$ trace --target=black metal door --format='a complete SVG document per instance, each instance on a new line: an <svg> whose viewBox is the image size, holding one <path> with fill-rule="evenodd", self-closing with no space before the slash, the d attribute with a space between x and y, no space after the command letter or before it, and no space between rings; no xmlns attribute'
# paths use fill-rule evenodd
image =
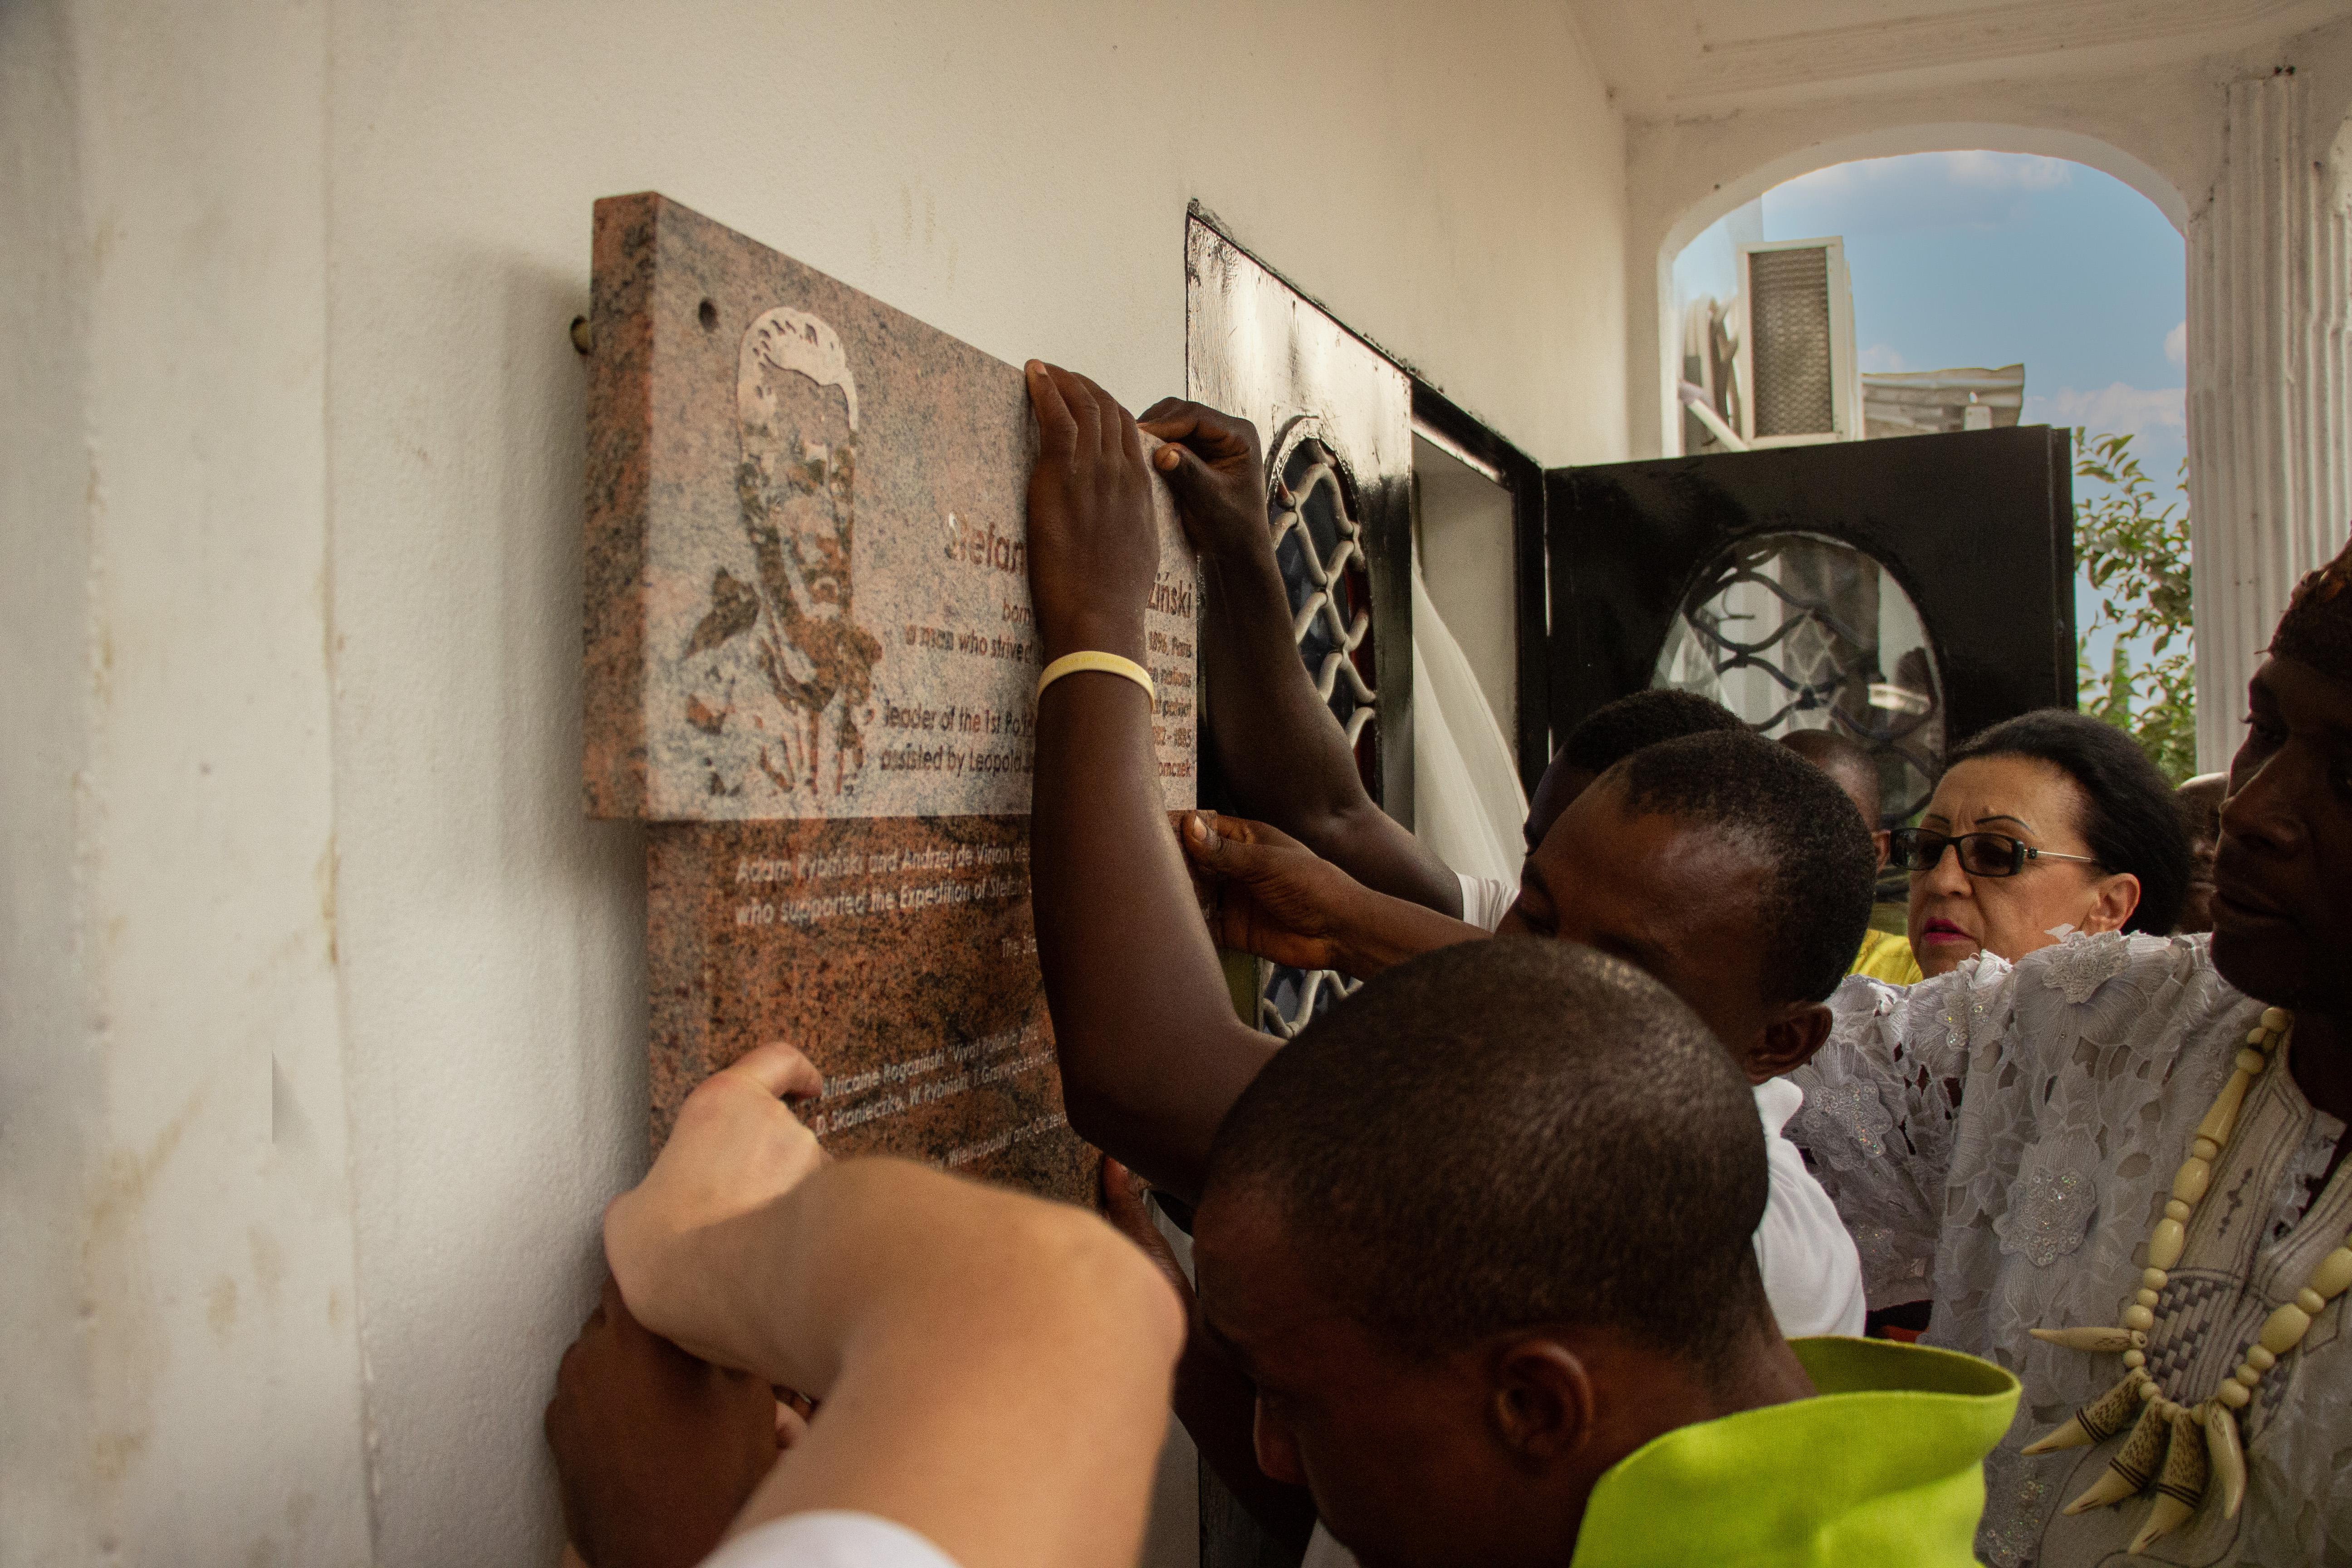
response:
<svg viewBox="0 0 2352 1568"><path fill-rule="evenodd" d="M1796 728L1839 728L1883 752L1889 818L1916 810L1948 744L2021 710L2076 703L2070 439L2063 428L2027 426L1567 468L1547 473L1547 541L1552 595L1550 699L1553 744L1601 703L1651 685L1722 686L1734 710L1768 735ZM1927 655L1894 651L1906 626Z"/></svg>

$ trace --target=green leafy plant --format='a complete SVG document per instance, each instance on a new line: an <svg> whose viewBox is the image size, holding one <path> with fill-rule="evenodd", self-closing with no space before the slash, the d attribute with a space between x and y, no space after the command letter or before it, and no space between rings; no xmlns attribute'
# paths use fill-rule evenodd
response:
<svg viewBox="0 0 2352 1568"><path fill-rule="evenodd" d="M2081 634L2111 628L2115 644L2104 672L2079 653L2080 710L2131 734L2163 773L2177 784L2196 773L2194 633L2191 616L2191 559L2183 461L2172 500L2164 500L2131 449L2131 435L2093 435L2077 428L2075 475L2098 488L2076 501L2076 567L2100 599L2100 610Z"/></svg>

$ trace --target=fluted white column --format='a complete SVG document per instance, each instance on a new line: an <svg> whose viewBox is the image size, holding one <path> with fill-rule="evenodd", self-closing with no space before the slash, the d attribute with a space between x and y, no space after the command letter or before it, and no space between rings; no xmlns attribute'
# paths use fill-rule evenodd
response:
<svg viewBox="0 0 2352 1568"><path fill-rule="evenodd" d="M2352 339L2347 339L2347 302L2352 300L2352 217L2337 126L2310 126L2304 86L2284 69L2228 87L2224 159L2210 195L2188 226L2189 433L2198 666L2198 753L2201 770L2221 768L2239 742L2247 681L2298 577L2341 548L2352 514Z"/></svg>

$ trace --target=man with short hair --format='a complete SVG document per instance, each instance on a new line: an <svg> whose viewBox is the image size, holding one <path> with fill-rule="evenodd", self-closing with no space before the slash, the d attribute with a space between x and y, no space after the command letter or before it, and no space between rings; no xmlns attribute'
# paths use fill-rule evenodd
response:
<svg viewBox="0 0 2352 1568"><path fill-rule="evenodd" d="M1797 730L1781 738L1783 746L1822 769L1845 791L1870 826L1880 868L1885 868L1891 837L1881 811L1881 786L1877 764L1861 743L1835 730ZM1912 984L1923 977L1906 934L1866 929L1849 972L1902 985Z"/></svg>
<svg viewBox="0 0 2352 1568"><path fill-rule="evenodd" d="M1134 683L1090 672L1050 681L1040 697L1033 805L1033 905L1069 1117L1080 1134L1186 1203L1197 1194L1210 1135L1234 1100L1272 1054L1276 1042L1237 1018L1159 811L1148 702ZM1759 1086L1804 1060L1827 1032L1826 995L1866 920L1874 868L1864 826L1819 770L1739 729L1668 742L1695 749L1683 763L1646 772L1629 808L1582 813L1596 790L1578 794L1545 845L1581 821L1573 837L1604 866L1559 890L1565 937L1619 952L1664 977L1699 1008ZM1030 491L1030 566L1036 623L1048 663L1082 649L1138 658L1145 569L1136 499L1149 494L1138 435L1121 409L1082 377L1036 365L1029 377L1044 444ZM1863 1310L1852 1243L1791 1149L1783 1149L1766 1271L1786 1316L1803 1331L1861 1331ZM1256 946L1278 961L1370 976L1395 958L1486 934L1430 909L1373 892L1293 845L1285 862L1325 878L1340 910L1332 940L1371 932L1381 944L1345 952ZM1281 848L1272 838L1233 847L1198 814L1185 826L1190 851L1234 885ZM1279 917L1242 899L1219 902L1218 932L1233 947ZM1791 947L1825 940L1843 950L1821 975L1790 973ZM1758 1114L1777 1131L1794 1105L1784 1083L1759 1097ZM1528 996L1518 1003L1532 1014L1549 1001Z"/></svg>
<svg viewBox="0 0 2352 1568"><path fill-rule="evenodd" d="M1522 832L1526 853L1532 856L1562 812L1601 774L1641 748L1688 735L1715 732L1746 732L1747 726L1722 705L1693 693L1669 689L1648 689L1606 703L1581 720L1556 752L1531 796ZM1492 931L1518 895L1517 883L1462 875L1462 919Z"/></svg>
<svg viewBox="0 0 2352 1568"><path fill-rule="evenodd" d="M1681 995L1714 1030L1749 1080L1770 1153L1773 1197L1755 1240L1775 1310L1795 1333L1862 1333L1865 1309L1854 1245L1794 1145L1780 1135L1802 1099L1784 1076L1807 1061L1827 1036L1832 1016L1823 1002L1843 977L1871 900L1875 861L1834 785L1807 763L1743 730L1690 735L1639 749L1577 795L1525 865L1519 896L1499 929L1583 944L1630 961ZM1215 881L1213 928L1220 942L1304 967L1328 967L1361 978L1470 933L1410 905L1367 890L1297 848L1251 840L1262 828L1228 820L1186 832L1186 848Z"/></svg>
<svg viewBox="0 0 2352 1568"><path fill-rule="evenodd" d="M1160 808L1146 694L1134 681L1089 670L1049 681L1040 697L1033 803L1033 905L1071 1125L1082 1135L1186 1204L1198 1198L1216 1124L1276 1052L1276 1042L1237 1018ZM1559 933L1670 973L1758 1083L1805 1058L1828 1028L1819 998L1835 984L1866 915L1875 867L1864 824L1819 770L1749 734L1716 732L1668 743L1697 751L1639 776L1628 805L1620 799L1625 763L1570 805L1538 852L1589 856L1559 892ZM1030 564L1037 627L1049 665L1081 650L1139 660L1151 545L1139 441L1116 404L1081 377L1035 365L1029 372L1044 447L1030 490ZM1811 1331L1860 1331L1862 1310L1853 1245L1794 1152L1767 1165L1774 1225L1749 1220L1776 1293L1788 1275L1790 1318ZM1486 932L1415 904L1374 894L1292 844L1287 855L1404 921L1397 954L1484 939ZM1538 991L1505 999L1532 1023L1566 1004ZM1197 814L1185 826L1192 849L1213 858L1223 837ZM1778 1129L1792 1106L1750 1100L1749 1115ZM1258 916L1221 902L1220 931ZM1342 966L1367 974L1386 964L1359 953ZM1269 956L1323 966L1329 956L1273 952ZM1239 850L1272 853L1282 846L1255 840ZM1214 1463L1217 1438L1194 1426ZM1489 1166L1479 1180L1507 1180L1504 1166Z"/></svg>
<svg viewBox="0 0 2352 1568"><path fill-rule="evenodd" d="M1244 1092L1215 1138L1195 1231L1199 1322L1256 1380L1258 1460L1275 1479L1307 1488L1336 1538L1370 1565L1680 1563L1969 1564L1984 1452L2009 1421L2015 1383L1986 1363L1869 1341L1783 1341L1747 1243L1768 1188L1760 1133L1739 1077L1700 1020L1663 987L1623 963L1562 943L1507 940L1444 949L1384 974L1286 1046ZM1537 992L1561 1002L1531 1017L1514 999Z"/></svg>

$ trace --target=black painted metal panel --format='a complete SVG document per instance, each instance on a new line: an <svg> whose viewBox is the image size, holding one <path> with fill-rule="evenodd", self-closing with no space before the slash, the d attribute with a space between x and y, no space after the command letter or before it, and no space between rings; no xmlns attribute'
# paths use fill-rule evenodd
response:
<svg viewBox="0 0 2352 1568"><path fill-rule="evenodd" d="M2071 453L2065 430L2039 426L1584 467L1548 471L1546 531L1553 595L1550 695L1553 735L1563 736L1589 711L1649 684L1669 631L1698 574L1738 540L1801 531L1839 540L1877 559L1910 596L1924 621L1942 674L1949 743L2022 710L2076 704Z"/></svg>
<svg viewBox="0 0 2352 1568"><path fill-rule="evenodd" d="M1187 395L1257 425L1272 475L1278 475L1294 441L1312 437L1328 448L1342 471L1361 538L1371 626L1368 640L1378 717L1358 750L1370 795L1385 812L1410 828L1413 823L1412 665L1411 576L1412 385L1405 373L1195 212L1188 216L1186 230ZM1215 776L1203 778L1203 805L1218 805Z"/></svg>

